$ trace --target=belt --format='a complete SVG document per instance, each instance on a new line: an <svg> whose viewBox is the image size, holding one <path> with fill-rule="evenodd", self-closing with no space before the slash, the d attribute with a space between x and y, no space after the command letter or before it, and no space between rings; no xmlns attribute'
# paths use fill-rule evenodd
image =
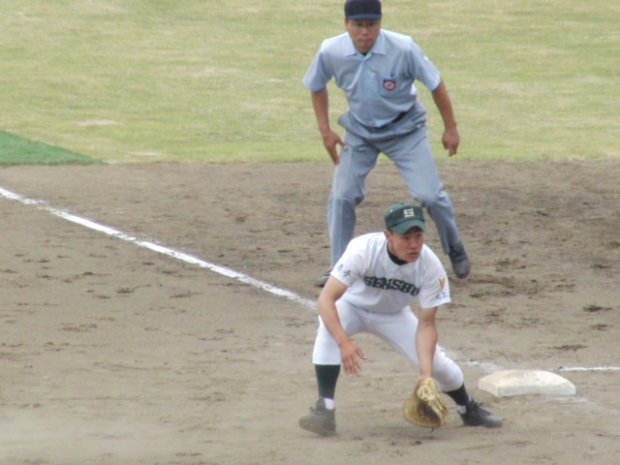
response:
<svg viewBox="0 0 620 465"><path fill-rule="evenodd" d="M396 123L402 119L408 114L410 110L407 111L403 112L402 112L397 115L394 119L386 124L379 127L374 128L379 130L384 129Z"/></svg>

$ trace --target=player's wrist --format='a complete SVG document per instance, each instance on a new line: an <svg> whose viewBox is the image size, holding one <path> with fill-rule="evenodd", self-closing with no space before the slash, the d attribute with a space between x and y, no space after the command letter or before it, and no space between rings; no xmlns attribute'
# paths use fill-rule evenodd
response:
<svg viewBox="0 0 620 465"><path fill-rule="evenodd" d="M432 378L432 374L431 372L423 371L425 372L420 371L418 375L418 381L422 381L429 378Z"/></svg>

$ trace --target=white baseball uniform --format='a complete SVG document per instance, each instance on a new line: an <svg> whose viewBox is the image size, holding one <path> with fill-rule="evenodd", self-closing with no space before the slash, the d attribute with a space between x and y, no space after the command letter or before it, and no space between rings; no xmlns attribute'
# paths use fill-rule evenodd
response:
<svg viewBox="0 0 620 465"><path fill-rule="evenodd" d="M415 365L419 364L415 343L418 320L410 307L416 303L423 309L431 309L450 302L449 282L445 271L439 259L429 247L424 245L417 260L409 263L400 262L388 252L387 241L384 233L372 233L353 238L330 274L348 287L336 304L341 325L349 336L362 332L371 333L381 338ZM433 362L433 375L443 391L457 390L464 382L463 374L459 366L445 354L444 350L438 345ZM318 365L339 365L341 361L340 348L319 317L320 322L313 351L313 364Z"/></svg>

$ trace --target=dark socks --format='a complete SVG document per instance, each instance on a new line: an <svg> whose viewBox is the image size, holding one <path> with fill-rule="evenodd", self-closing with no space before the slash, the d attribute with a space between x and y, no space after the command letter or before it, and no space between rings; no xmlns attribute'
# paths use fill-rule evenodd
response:
<svg viewBox="0 0 620 465"><path fill-rule="evenodd" d="M340 365L315 365L315 369L317 380L319 397L330 399L334 399L337 381L340 371Z"/></svg>
<svg viewBox="0 0 620 465"><path fill-rule="evenodd" d="M340 371L340 365L315 365L315 371L317 380L319 397L327 399L335 399L335 394L336 386ZM452 398L457 405L461 406L465 406L469 403L471 399L466 389L464 384L456 390L445 392L445 394Z"/></svg>
<svg viewBox="0 0 620 465"><path fill-rule="evenodd" d="M471 399L466 389L464 383L461 387L456 390L444 393L453 399L458 406L464 406L468 404Z"/></svg>

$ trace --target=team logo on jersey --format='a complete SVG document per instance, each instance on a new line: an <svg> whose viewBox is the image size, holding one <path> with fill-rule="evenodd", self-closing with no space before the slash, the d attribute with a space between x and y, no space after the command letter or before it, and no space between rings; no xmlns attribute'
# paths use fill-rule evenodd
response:
<svg viewBox="0 0 620 465"><path fill-rule="evenodd" d="M383 86L385 90L389 91L393 91L396 87L396 79L386 78L383 80Z"/></svg>
<svg viewBox="0 0 620 465"><path fill-rule="evenodd" d="M373 288L387 290L396 290L413 296L417 296L421 290L413 284L400 280L396 279L392 279L377 277L365 276L363 279L365 285Z"/></svg>

